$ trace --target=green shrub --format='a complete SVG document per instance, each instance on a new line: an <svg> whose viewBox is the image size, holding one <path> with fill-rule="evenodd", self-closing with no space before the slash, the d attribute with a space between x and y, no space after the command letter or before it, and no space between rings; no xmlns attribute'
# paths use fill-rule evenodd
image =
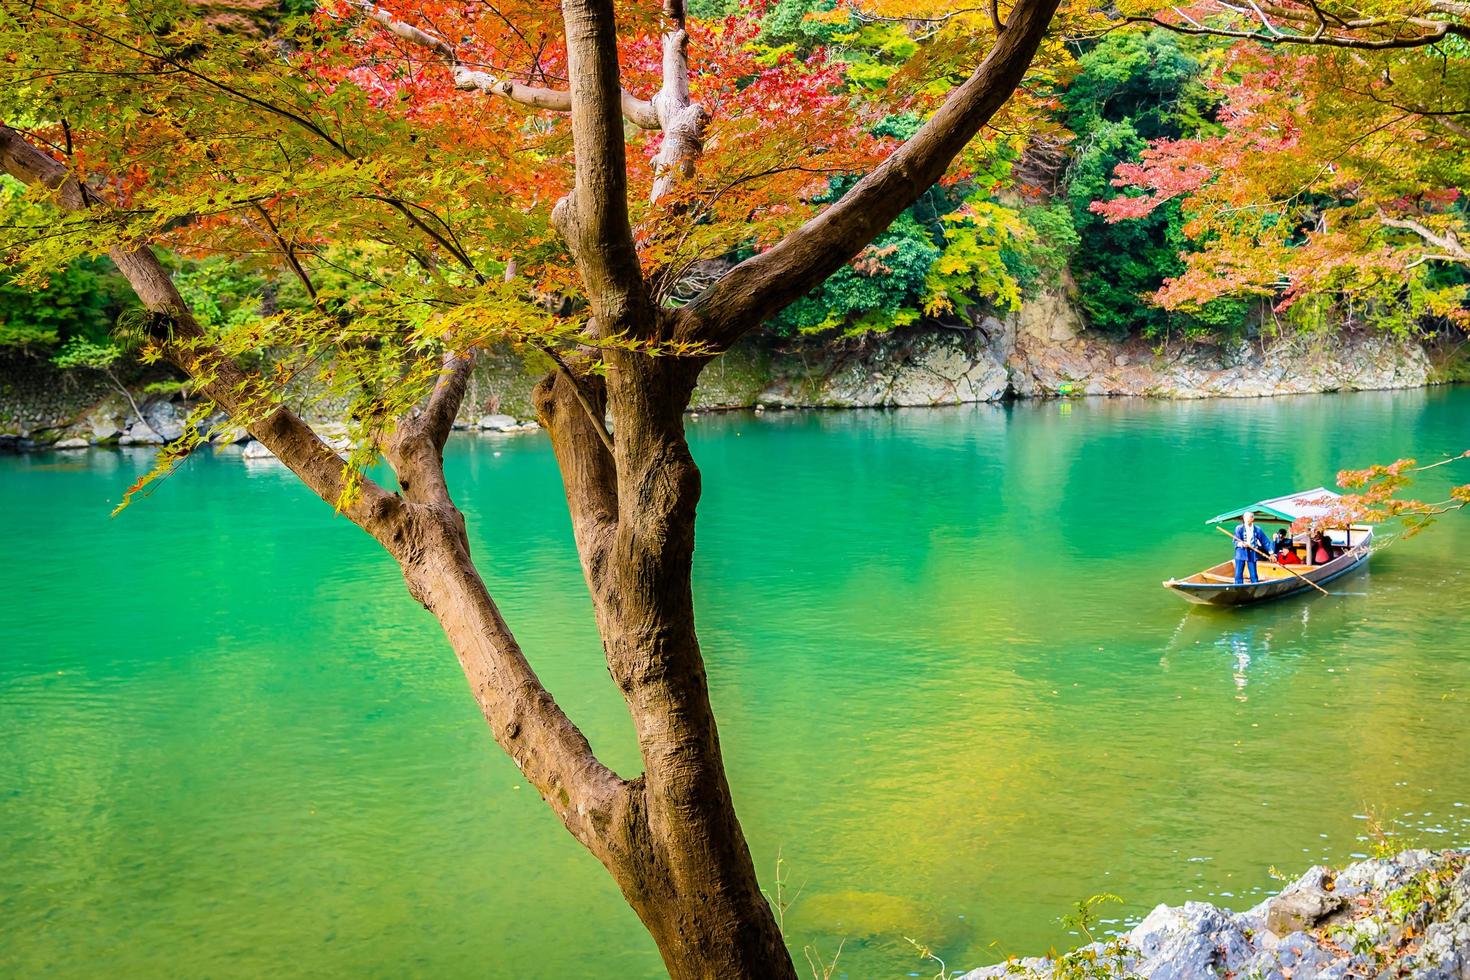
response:
<svg viewBox="0 0 1470 980"><path fill-rule="evenodd" d="M35 290L16 285L10 277L0 275L0 348L20 349L43 353L52 350L74 336L97 342L105 339L111 325L122 311L135 304L125 281L105 259L85 259L76 261L50 276L43 289Z"/></svg>

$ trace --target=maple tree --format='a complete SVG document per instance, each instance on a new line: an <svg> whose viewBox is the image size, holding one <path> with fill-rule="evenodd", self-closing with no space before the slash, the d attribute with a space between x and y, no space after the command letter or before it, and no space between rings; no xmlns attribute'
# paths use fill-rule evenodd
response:
<svg viewBox="0 0 1470 980"><path fill-rule="evenodd" d="M1204 80L1219 104L1214 125L1185 138L1158 137L1135 161L1118 165L1115 183L1133 192L1091 205L1110 221L1138 220L1175 201L1183 207L1185 235L1197 246L1154 299L1169 309L1190 309L1224 296L1267 296L1279 312L1331 303L1337 322L1412 326L1425 316L1470 327L1470 251L1465 250L1470 218L1463 192L1470 176L1470 5L1425 0L1409 4L1278 3L1240 8L1223 2L1157 10L1125 8L1131 18L1183 34L1233 41Z"/></svg>
<svg viewBox="0 0 1470 980"><path fill-rule="evenodd" d="M33 190L7 199L10 254L31 284L82 255L109 254L144 307L119 325L121 340L185 372L206 402L160 459L163 473L203 442L216 408L250 431L312 490L377 540L402 569L408 591L439 620L494 736L572 835L605 865L652 936L674 977L794 977L791 958L758 882L731 800L694 623L690 576L700 476L684 437L683 414L701 369L742 335L846 266L935 183L1010 98L1043 40L1058 0L1021 0L1007 9L936 11L927 46L863 62L882 92L854 91L821 50L759 52L748 17L691 21L679 0L658 8L597 0L489 5L420 0L395 7L343 2L285 19L179 2L0 2L0 166ZM441 456L478 350L491 343L516 343L546 359L536 403L562 473L575 538L610 671L627 702L644 770L631 779L607 769L541 683L479 577ZM294 309L236 322L192 309L171 277L162 252L275 266L295 278L306 300ZM303 371L344 400L356 450L341 458L284 403L288 383ZM902 140L873 132L891 97L925 120ZM715 278L699 276L701 263L732 254L745 256ZM381 454L397 486L367 473ZM832 178L855 177L839 196L829 195ZM253 356L265 347L284 355L262 366Z"/></svg>
<svg viewBox="0 0 1470 980"><path fill-rule="evenodd" d="M1289 1L1265 5L1123 3L1106 15L1059 9L1058 0L972 7L905 1L663 4L337 0L322 6L0 0L0 167L31 190L3 186L7 254L22 286L46 286L89 257L111 255L144 307L120 320L117 340L187 373L204 400L150 478L170 472L223 424L244 425L322 498L375 538L402 568L408 590L440 621L494 736L572 834L609 869L675 976L793 976L791 961L756 878L730 797L694 623L690 573L700 476L684 439L683 414L702 368L763 321L786 331L863 330L986 301L1012 307L1023 285L1018 256L1053 275L1084 234L1084 252L1104 252L1102 230L1072 217L1136 220L1175 207L1190 246L1158 300L1197 311L1230 296L1350 296L1458 316L1464 307L1463 242L1465 7L1443 0L1365 8ZM510 343L546 368L536 404L555 451L608 667L628 703L644 769L631 779L606 768L539 680L479 577L441 454L479 350ZM1177 97L1200 77L1207 92L1187 126L1078 115L1141 78ZM1080 133L1067 205L1011 206L996 195L1027 181L1027 154L1066 142L1062 117ZM345 410L355 449L339 457L285 403L299 377ZM287 276L271 313L242 315L239 276ZM1145 33L1107 36L1129 22L1202 39L1187 52ZM1124 193L1101 202L1089 189L1117 162ZM392 479L368 475L382 456Z"/></svg>

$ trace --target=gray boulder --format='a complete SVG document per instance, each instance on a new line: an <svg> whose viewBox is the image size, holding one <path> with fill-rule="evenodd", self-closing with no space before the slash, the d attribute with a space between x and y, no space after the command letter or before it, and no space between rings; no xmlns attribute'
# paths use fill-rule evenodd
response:
<svg viewBox="0 0 1470 980"><path fill-rule="evenodd" d="M1305 933L1294 933L1287 936L1271 947L1261 949L1243 964L1242 976L1260 977L1264 980L1282 980L1294 976L1310 976L1318 974L1335 960L1338 954L1328 951L1311 936Z"/></svg>
<svg viewBox="0 0 1470 980"><path fill-rule="evenodd" d="M1310 928L1344 905L1343 897L1335 892L1334 873L1324 866L1315 866L1280 894L1267 902L1265 910L1265 928L1276 936L1284 936Z"/></svg>
<svg viewBox="0 0 1470 980"><path fill-rule="evenodd" d="M1107 944L1093 943L1063 956L1059 962L1044 958L1011 961L966 973L961 980L1051 980L1078 976L1078 963L1087 977L1141 978L1145 980L1355 980L1470 980L1470 855L1463 851L1407 851L1391 859L1367 860L1351 866L1335 877L1330 870L1316 866L1284 890L1245 913L1235 914L1205 903L1191 902L1177 908L1159 905L1130 932ZM1308 923L1297 930L1288 927L1292 921Z"/></svg>
<svg viewBox="0 0 1470 980"><path fill-rule="evenodd" d="M1365 860L1349 867L1334 879L1333 886L1334 893L1346 900L1371 892L1390 890L1400 887L1418 872L1434 863L1438 857L1434 852L1418 849L1403 852L1393 857Z"/></svg>
<svg viewBox="0 0 1470 980"><path fill-rule="evenodd" d="M1440 915L1427 926L1420 949L1410 959L1411 974L1419 980L1470 980L1470 867L1466 867L1453 881L1441 906Z"/></svg>
<svg viewBox="0 0 1470 980"><path fill-rule="evenodd" d="M245 445L242 455L246 459L271 459L275 458L273 452L264 445L258 441L252 440Z"/></svg>
<svg viewBox="0 0 1470 980"><path fill-rule="evenodd" d="M99 444L107 444L117 441L125 431L118 421L89 418L87 422L91 432L93 441Z"/></svg>
<svg viewBox="0 0 1470 980"><path fill-rule="evenodd" d="M148 427L139 426L136 422L128 431L136 436L135 430L140 429L146 432L146 428L151 427L158 438L148 442L172 442L182 437L184 432L183 417L174 403L166 400L157 400L149 403L143 407L143 415Z"/></svg>
<svg viewBox="0 0 1470 980"><path fill-rule="evenodd" d="M134 421L118 440L120 445L162 445L168 440L164 434L140 422Z"/></svg>
<svg viewBox="0 0 1470 980"><path fill-rule="evenodd" d="M156 428L173 423L181 423L181 417L177 407L170 401L161 399L152 401L143 406L143 415L149 424Z"/></svg>
<svg viewBox="0 0 1470 980"><path fill-rule="evenodd" d="M1188 902L1182 907L1157 906L1129 935L1128 942L1140 957L1137 972L1157 980L1218 980L1219 975L1238 972L1242 964L1253 955L1254 951L1244 926L1230 913L1203 902Z"/></svg>
<svg viewBox="0 0 1470 980"><path fill-rule="evenodd" d="M518 426L517 420L512 416L501 414L491 414L480 417L477 428L490 431L507 432L516 430Z"/></svg>
<svg viewBox="0 0 1470 980"><path fill-rule="evenodd" d="M1051 976L1055 963L1048 957L1029 957L1001 963L971 971L962 975L958 980L1030 980L1030 978L1042 978Z"/></svg>
<svg viewBox="0 0 1470 980"><path fill-rule="evenodd" d="M60 440L54 444L54 448L60 450L80 450L89 448L91 444L89 440L81 437L73 437Z"/></svg>
<svg viewBox="0 0 1470 980"><path fill-rule="evenodd" d="M127 429L130 409L120 395L113 394L101 401L82 417L79 424L87 429L90 433L92 441L98 444L109 444L117 441Z"/></svg>

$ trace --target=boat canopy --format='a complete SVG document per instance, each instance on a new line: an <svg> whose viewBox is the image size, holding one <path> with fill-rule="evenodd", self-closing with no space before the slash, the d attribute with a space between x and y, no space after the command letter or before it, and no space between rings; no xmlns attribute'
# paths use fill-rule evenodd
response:
<svg viewBox="0 0 1470 980"><path fill-rule="evenodd" d="M1245 511L1254 511L1258 519L1275 520L1289 523L1301 519L1319 518L1331 512L1340 495L1323 487L1319 487L1266 500L1229 510L1208 520L1206 524L1216 524L1240 520Z"/></svg>

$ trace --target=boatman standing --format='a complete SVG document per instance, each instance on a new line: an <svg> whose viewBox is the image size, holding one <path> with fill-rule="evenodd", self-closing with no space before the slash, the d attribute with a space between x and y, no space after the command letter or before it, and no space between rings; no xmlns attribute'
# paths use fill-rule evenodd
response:
<svg viewBox="0 0 1470 980"><path fill-rule="evenodd" d="M1233 535L1235 542L1234 565L1234 584L1243 584L1242 569L1248 567L1250 580L1253 584L1259 582L1257 571L1257 551L1268 554L1271 545L1264 531L1254 523L1254 511L1246 511L1243 515L1243 523L1236 526Z"/></svg>

